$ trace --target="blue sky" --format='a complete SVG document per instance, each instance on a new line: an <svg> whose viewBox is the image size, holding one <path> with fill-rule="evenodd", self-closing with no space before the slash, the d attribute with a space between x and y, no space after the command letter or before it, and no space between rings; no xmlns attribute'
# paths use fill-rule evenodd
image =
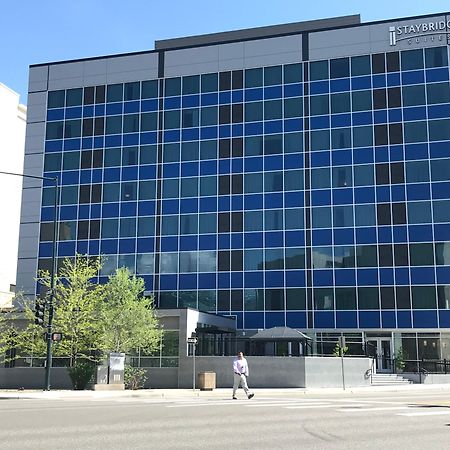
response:
<svg viewBox="0 0 450 450"><path fill-rule="evenodd" d="M229 0L225 1L203 0L59 0L2 0L0 22L0 81L20 94L22 103L26 103L29 65L48 62L154 49L155 40L255 27L352 14L361 14L362 22L450 11L449 0L420 1L416 0L323 0L319 1L297 0L279 0L271 2L264 0Z"/></svg>

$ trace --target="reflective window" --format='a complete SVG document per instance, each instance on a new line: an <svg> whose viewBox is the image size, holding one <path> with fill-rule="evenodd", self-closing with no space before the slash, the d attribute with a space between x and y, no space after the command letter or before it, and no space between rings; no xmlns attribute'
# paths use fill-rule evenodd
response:
<svg viewBox="0 0 450 450"><path fill-rule="evenodd" d="M286 269L301 269L305 268L305 249L301 247L298 248L292 247L285 249L285 261Z"/></svg>
<svg viewBox="0 0 450 450"><path fill-rule="evenodd" d="M335 268L355 268L355 248L347 246L334 246L334 262Z"/></svg>
<svg viewBox="0 0 450 450"><path fill-rule="evenodd" d="M332 288L316 288L313 293L314 297L314 310L334 310L334 296Z"/></svg>
<svg viewBox="0 0 450 450"><path fill-rule="evenodd" d="M372 186L375 184L374 171L374 164L365 164L367 165L355 166L353 167L354 175L354 180L355 186Z"/></svg>
<svg viewBox="0 0 450 450"><path fill-rule="evenodd" d="M326 268L333 268L333 256L332 247L312 247L312 258L313 268L317 269Z"/></svg>
<svg viewBox="0 0 450 450"><path fill-rule="evenodd" d="M413 266L419 266L434 265L434 259L433 244L429 243L423 243L419 244L410 244L410 264Z"/></svg>
<svg viewBox="0 0 450 450"><path fill-rule="evenodd" d="M336 288L335 292L336 310L356 310L356 288Z"/></svg>
<svg viewBox="0 0 450 450"><path fill-rule="evenodd" d="M331 228L331 208L329 207L322 207L318 208L314 208L312 212L312 224L313 228Z"/></svg>
<svg viewBox="0 0 450 450"><path fill-rule="evenodd" d="M379 293L377 287L358 287L358 308L362 310L376 309L380 309L379 302Z"/></svg>
<svg viewBox="0 0 450 450"><path fill-rule="evenodd" d="M263 270L264 266L263 249L251 249L249 250L244 250L244 270Z"/></svg>
<svg viewBox="0 0 450 450"><path fill-rule="evenodd" d="M358 267L377 267L377 247L374 245L366 245L362 246L356 246L356 253L357 263Z"/></svg>
<svg viewBox="0 0 450 450"><path fill-rule="evenodd" d="M330 167L320 168L311 169L311 185L312 189L316 189L327 188L331 187L331 176Z"/></svg>
<svg viewBox="0 0 450 450"><path fill-rule="evenodd" d="M439 265L450 265L450 242L444 242L442 243L437 243L435 244L436 264Z"/></svg>
<svg viewBox="0 0 450 450"><path fill-rule="evenodd" d="M178 254L176 253L162 253L160 256L160 272L163 273L177 273L178 269Z"/></svg>
<svg viewBox="0 0 450 450"><path fill-rule="evenodd" d="M419 201L415 202L408 202L407 208L408 216L408 223L412 224L427 223L431 223L432 219L431 218L431 202L427 201Z"/></svg>
<svg viewBox="0 0 450 450"><path fill-rule="evenodd" d="M422 182L429 182L429 165L428 161L406 161L406 179L407 183Z"/></svg>
<svg viewBox="0 0 450 450"><path fill-rule="evenodd" d="M375 204L364 204L362 205L355 205L355 226L376 226L376 219Z"/></svg>
<svg viewBox="0 0 450 450"><path fill-rule="evenodd" d="M410 50L401 52L401 70L407 70L422 69L424 65L423 62L423 49L416 49L414 50Z"/></svg>
<svg viewBox="0 0 450 450"><path fill-rule="evenodd" d="M353 206L333 206L333 223L334 227L354 227L353 214Z"/></svg>

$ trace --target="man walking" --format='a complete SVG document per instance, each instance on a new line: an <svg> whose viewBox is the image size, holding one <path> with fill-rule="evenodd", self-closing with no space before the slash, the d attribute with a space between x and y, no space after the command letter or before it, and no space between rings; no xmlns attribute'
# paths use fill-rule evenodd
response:
<svg viewBox="0 0 450 450"><path fill-rule="evenodd" d="M244 357L243 352L238 352L237 358L233 362L234 379L232 399L237 399L236 394L237 389L241 384L249 400L255 395L253 394L248 387L247 382L247 378L249 374L248 364L246 359Z"/></svg>

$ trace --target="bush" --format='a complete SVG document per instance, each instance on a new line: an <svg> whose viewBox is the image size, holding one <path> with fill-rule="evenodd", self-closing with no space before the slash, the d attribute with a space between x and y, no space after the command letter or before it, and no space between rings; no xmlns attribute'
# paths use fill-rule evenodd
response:
<svg viewBox="0 0 450 450"><path fill-rule="evenodd" d="M92 363L84 362L78 362L73 366L68 369L68 370L73 386L74 390L81 390L85 389L88 384L91 380L95 372L95 367Z"/></svg>
<svg viewBox="0 0 450 450"><path fill-rule="evenodd" d="M133 390L142 389L144 386L147 379L146 372L145 368L133 367L129 365L125 365L124 378L125 388Z"/></svg>

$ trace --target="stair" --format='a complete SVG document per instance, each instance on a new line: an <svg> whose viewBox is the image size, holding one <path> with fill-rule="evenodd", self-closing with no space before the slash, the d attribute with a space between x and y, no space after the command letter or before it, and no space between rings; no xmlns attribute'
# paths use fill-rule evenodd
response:
<svg viewBox="0 0 450 450"><path fill-rule="evenodd" d="M397 374L373 374L372 376L371 385L379 386L386 385L405 385L412 384L412 381Z"/></svg>

